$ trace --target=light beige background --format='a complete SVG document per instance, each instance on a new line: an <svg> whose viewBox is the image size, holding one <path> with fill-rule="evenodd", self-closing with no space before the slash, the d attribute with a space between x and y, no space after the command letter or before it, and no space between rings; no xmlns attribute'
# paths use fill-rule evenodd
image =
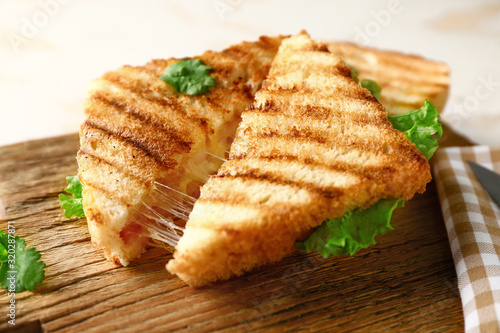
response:
<svg viewBox="0 0 500 333"><path fill-rule="evenodd" d="M386 1L275 1L253 0L154 1L2 0L0 4L0 145L75 132L83 120L82 105L88 81L124 64L140 65L153 58L179 57L196 55L208 49L219 50L242 40L255 40L259 35L294 34L305 28L315 39L355 41L367 45L413 53L448 63L452 69L452 91L442 119L480 144L500 144L500 1Z"/></svg>

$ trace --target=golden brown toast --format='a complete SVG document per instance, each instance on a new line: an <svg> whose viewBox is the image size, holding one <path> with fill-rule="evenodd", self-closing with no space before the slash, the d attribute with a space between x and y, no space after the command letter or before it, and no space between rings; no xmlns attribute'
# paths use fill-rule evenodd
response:
<svg viewBox="0 0 500 333"><path fill-rule="evenodd" d="M175 63L179 59L155 60L141 67L126 66L107 73L92 83L85 104L86 121L80 129L81 147L77 157L79 167L78 176L84 187L83 200L85 213L93 242L104 249L106 257L124 265L141 255L153 231L163 233L164 223L172 225L167 215L186 216L201 184L205 182L209 174L216 172L222 161L214 156L224 157L234 136L242 112L253 100L254 95L264 80L283 37L262 37L258 42L244 42L219 52L208 51L199 57L206 65L213 67L212 75L218 84L206 94L195 96L180 94L160 79L168 65ZM188 193L187 201L172 195L176 193ZM175 232L170 234L172 243L176 243Z"/></svg>
<svg viewBox="0 0 500 333"><path fill-rule="evenodd" d="M423 57L398 52L381 50L362 46L353 43L343 42L327 42L328 50L342 58L345 63L357 71L360 80L371 79L377 82L382 88L382 93L380 101L390 115L405 113L411 110L419 109L427 98L439 112L443 109L448 96L450 80L449 76L450 70L446 64L422 58Z"/></svg>
<svg viewBox="0 0 500 333"><path fill-rule="evenodd" d="M81 149L78 156L80 178L84 186L84 206L93 242L103 248L107 257L124 265L141 254L151 236L173 245L177 242L178 236L168 216L186 219L198 194L198 187L205 182L209 174L216 172L222 161L215 156L222 157L228 149L243 109L253 100L254 94L266 76L283 37L269 38L263 37L256 43L245 42L220 52L207 52L200 57L206 63L213 67L218 86L210 90L210 94L196 97L176 94L172 87L159 80L166 67L179 60L155 60L142 67L125 66L102 77L91 84L85 106L86 120L81 129ZM357 69L359 77L375 79L384 88L381 100L391 114L419 107L427 97L439 107L444 104L448 89L448 70L446 65L413 56L367 48L347 43L330 42L328 48L340 54L350 64ZM180 195L185 192L189 197Z"/></svg>
<svg viewBox="0 0 500 333"><path fill-rule="evenodd" d="M326 45L311 41L307 34L302 33L283 41L261 90L257 92L254 103L244 112L229 157L219 170L202 188L200 197L195 204L183 236L178 243L173 259L166 265L169 271L195 287L236 276L263 264L277 261L293 251L295 241L305 237L326 219L336 218L353 209L368 207L383 198L411 198L415 192L423 192L431 177L428 162L420 151L399 131L394 129L388 120L386 110L368 91L357 84L351 76L350 68L338 57L329 52Z"/></svg>

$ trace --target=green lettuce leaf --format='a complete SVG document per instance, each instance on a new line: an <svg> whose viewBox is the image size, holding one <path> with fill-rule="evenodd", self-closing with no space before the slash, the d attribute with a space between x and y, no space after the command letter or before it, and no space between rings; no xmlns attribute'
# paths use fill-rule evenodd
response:
<svg viewBox="0 0 500 333"><path fill-rule="evenodd" d="M362 87L368 89L377 100L379 100L381 95L381 87L374 81L369 79L366 79L362 80L361 85ZM359 83L358 73L356 69L350 67L351 71L351 75L353 79L354 79L356 83Z"/></svg>
<svg viewBox="0 0 500 333"><path fill-rule="evenodd" d="M395 199L389 200L381 199L376 204L366 209L357 209L345 214L340 218L329 220L320 225L304 242L296 242L295 247L299 250L310 252L314 251L319 253L325 258L331 255L344 255L348 254L353 255L361 249L367 248L369 246L375 244L375 236L384 234L389 230L393 229L390 223L392 213L395 208L402 207L405 202L403 199Z"/></svg>
<svg viewBox="0 0 500 333"><path fill-rule="evenodd" d="M5 289L18 293L27 290L31 291L36 288L36 284L41 283L45 275L44 269L46 265L43 261L39 261L41 257L40 253L34 248L30 248L26 249L26 244L24 240L16 236L14 237L0 230L0 241L2 254L0 256L0 285ZM11 249L13 244L13 251L7 252L7 249ZM15 286L13 291L11 285Z"/></svg>
<svg viewBox="0 0 500 333"><path fill-rule="evenodd" d="M8 257L8 254L7 249L0 240L0 263L6 262Z"/></svg>
<svg viewBox="0 0 500 333"><path fill-rule="evenodd" d="M437 133L438 137L441 138L443 133L442 130L442 126L438 121L440 117L435 107L427 100L419 110L414 110L404 114L398 115L388 116L389 121L393 124L393 127L404 132L405 134L416 146L424 155L428 159L430 159L438 147L438 139L433 135Z"/></svg>
<svg viewBox="0 0 500 333"><path fill-rule="evenodd" d="M66 178L68 185L65 189L65 191L73 196L73 198L61 193L59 197L62 209L64 209L66 218L70 218L74 216L81 218L85 216L83 208L83 200L82 196L83 186L80 182L77 176L68 176Z"/></svg>
<svg viewBox="0 0 500 333"><path fill-rule="evenodd" d="M212 69L212 67L204 65L200 59L193 59L189 60L182 60L167 67L166 71L160 78L160 79L173 86L176 90L178 92L190 95L195 95L208 93L210 87L216 86L216 80L208 74Z"/></svg>
<svg viewBox="0 0 500 333"><path fill-rule="evenodd" d="M374 81L369 79L364 79L363 81L362 79L361 86L364 88L368 89L377 100L379 100L381 96L381 92L382 90L380 86Z"/></svg>
<svg viewBox="0 0 500 333"><path fill-rule="evenodd" d="M355 68L350 67L351 71L351 75L352 77L355 81L357 84L359 81L358 74L357 70L353 69Z"/></svg>

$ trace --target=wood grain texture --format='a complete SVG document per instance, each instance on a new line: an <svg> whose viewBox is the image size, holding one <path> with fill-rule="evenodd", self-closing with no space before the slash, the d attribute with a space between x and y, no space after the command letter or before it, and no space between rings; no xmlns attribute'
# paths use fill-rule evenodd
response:
<svg viewBox="0 0 500 333"><path fill-rule="evenodd" d="M57 197L66 185L64 176L76 174L77 168L75 157L78 146L77 134L29 142L0 148L0 229L5 230L7 221L16 221L16 235L25 238L29 247L36 246L46 264L46 277L36 291L16 294L16 326L24 324L50 332L144 332L188 331L203 332L287 331L342 332L411 332L415 331L452 332L463 331L463 318L456 276L434 182L430 183L424 195L417 196L396 212L392 224L396 229L379 238L378 244L353 256L324 259L316 255L297 253L276 264L265 266L239 278L201 289L191 289L163 268L172 255L161 249L151 247L142 260L127 267L120 267L104 259L100 251L91 244L85 219L65 219ZM0 332L11 328L7 321L6 306L10 300L4 289L0 293ZM468 141L447 129L444 145L467 145Z"/></svg>

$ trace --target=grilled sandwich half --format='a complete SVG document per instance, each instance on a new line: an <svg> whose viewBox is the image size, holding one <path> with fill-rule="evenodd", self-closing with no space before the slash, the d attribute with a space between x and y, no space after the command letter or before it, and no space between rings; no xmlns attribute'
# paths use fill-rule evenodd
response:
<svg viewBox="0 0 500 333"><path fill-rule="evenodd" d="M390 51L380 50L345 42L327 42L328 50L343 59L345 63L357 71L360 80L371 79L377 82L382 87L381 103L386 109L390 115L406 113L411 110L419 109L427 98L439 111L443 109L448 96L450 80L449 76L450 70L446 64L426 59L419 56L411 55Z"/></svg>
<svg viewBox="0 0 500 333"><path fill-rule="evenodd" d="M91 84L85 106L86 121L80 129L81 147L77 156L79 166L78 175L84 186L83 201L89 229L93 242L104 249L106 257L123 265L140 256L151 237L172 245L177 241L180 228L175 221L186 219L201 186L209 175L217 171L233 139L242 112L252 101L268 72L271 64L283 37L262 37L258 42L244 42L219 52L208 51L199 57L206 65L213 67L212 75L218 84L206 94L194 96L177 93L173 87L159 79L167 67L179 59L155 60L142 67L125 66L102 76Z"/></svg>
<svg viewBox="0 0 500 333"><path fill-rule="evenodd" d="M200 286L241 274L263 264L278 261L293 251L295 241L307 237L312 230L326 220L336 218L353 209L368 207L383 198L400 198L409 199L417 192L423 192L431 177L428 162L421 152L387 120L387 111L369 92L354 81L349 67L338 57L328 51L327 45L311 41L307 34L302 33L283 41L275 58L268 76L252 105L244 112L227 160L213 177L201 188L201 194L192 211L183 236L175 249L174 258L167 265L167 269L192 286Z"/></svg>

